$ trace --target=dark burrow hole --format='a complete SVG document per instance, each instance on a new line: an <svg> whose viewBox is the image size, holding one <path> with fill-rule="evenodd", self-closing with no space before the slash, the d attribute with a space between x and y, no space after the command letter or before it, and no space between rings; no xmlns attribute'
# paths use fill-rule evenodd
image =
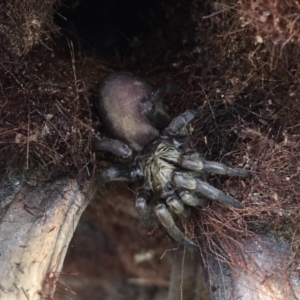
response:
<svg viewBox="0 0 300 300"><path fill-rule="evenodd" d="M97 55L103 58L109 59L114 58L132 63L151 62L155 64L171 62L172 58L188 48L191 44L194 26L190 26L190 6L184 1L163 1L155 0L151 1L143 0L130 0L126 1L118 0L105 1L89 0L69 0L63 2L56 10L54 18L56 23L61 29L62 35L73 41L77 51L82 51L87 55Z"/></svg>

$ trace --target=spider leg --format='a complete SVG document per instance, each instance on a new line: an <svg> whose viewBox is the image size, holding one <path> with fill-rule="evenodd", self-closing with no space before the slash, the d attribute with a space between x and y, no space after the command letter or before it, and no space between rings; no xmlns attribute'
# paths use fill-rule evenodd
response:
<svg viewBox="0 0 300 300"><path fill-rule="evenodd" d="M167 111L163 101L166 95L170 93L183 93L182 89L175 85L169 84L157 89L148 97L147 101L143 102L140 106L141 112L155 127L161 130L167 127L170 123L171 119Z"/></svg>
<svg viewBox="0 0 300 300"><path fill-rule="evenodd" d="M162 86L162 87L157 89L148 97L147 101L143 102L141 105L142 113L144 114L148 112L158 103L162 103L164 99L165 96L170 93L182 93L183 91L182 89L177 86L172 84L167 84L169 85Z"/></svg>
<svg viewBox="0 0 300 300"><path fill-rule="evenodd" d="M117 167L112 167L98 170L97 173L103 181L132 181L137 180L142 177L142 170L138 167L131 167L119 166Z"/></svg>
<svg viewBox="0 0 300 300"><path fill-rule="evenodd" d="M207 198L196 195L190 191L182 191L178 193L184 203L190 206L203 206L207 204L208 200Z"/></svg>
<svg viewBox="0 0 300 300"><path fill-rule="evenodd" d="M174 90L178 91L170 85L167 85L156 90L148 97L147 101L143 102L140 106L141 108L141 112L150 122L152 124L157 128L160 130L168 126L171 120L170 116L169 116L163 103L163 100L166 95Z"/></svg>
<svg viewBox="0 0 300 300"><path fill-rule="evenodd" d="M156 224L155 220L151 219L150 216L150 210L148 206L148 204L150 201L153 194L152 190L148 187L143 187L141 191L139 191L139 192L136 199L136 206L137 212L141 221L145 227L151 227L155 225Z"/></svg>
<svg viewBox="0 0 300 300"><path fill-rule="evenodd" d="M132 157L133 153L132 149L126 144L118 140L110 139L105 137L101 139L94 138L92 141L92 147L93 151L103 151L112 153L116 155L125 159L130 158Z"/></svg>
<svg viewBox="0 0 300 300"><path fill-rule="evenodd" d="M231 168L225 165L226 164L219 163L212 161L208 161L202 158L200 154L196 152L187 152L189 153L185 153L180 157L179 162L179 164L184 168L199 172L201 171L205 171L211 173L223 175L227 175L241 177L245 177L249 175L249 171L239 168Z"/></svg>
<svg viewBox="0 0 300 300"><path fill-rule="evenodd" d="M162 135L173 136L182 136L186 137L188 134L187 126L198 114L199 112L195 110L186 110L186 111L172 120L172 121L167 128L165 128L162 134Z"/></svg>
<svg viewBox="0 0 300 300"><path fill-rule="evenodd" d="M175 194L174 195L169 197L166 201L166 203L171 210L175 213L179 215L181 218L186 219L189 217L190 213L189 209L187 209L184 205L183 201Z"/></svg>
<svg viewBox="0 0 300 300"><path fill-rule="evenodd" d="M155 207L155 212L157 216L160 221L172 238L178 242L186 246L195 248L197 245L184 235L184 233L176 226L174 221L170 213L164 204L160 204Z"/></svg>
<svg viewBox="0 0 300 300"><path fill-rule="evenodd" d="M239 208L243 208L243 206L239 201L234 198L223 193L223 192L212 186L206 182L202 181L199 179L194 178L186 173L179 172L175 172L173 175L173 180L178 186L201 193L204 196L210 199L216 200L230 207Z"/></svg>

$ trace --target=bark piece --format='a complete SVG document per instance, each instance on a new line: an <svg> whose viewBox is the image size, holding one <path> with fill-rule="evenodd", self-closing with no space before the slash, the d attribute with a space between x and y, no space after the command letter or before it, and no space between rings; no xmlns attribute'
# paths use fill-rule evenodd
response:
<svg viewBox="0 0 300 300"><path fill-rule="evenodd" d="M51 299L54 293L57 281L69 244L81 215L90 200L89 195L84 194L76 180L61 178L37 187L26 185L16 184L15 188L11 190L12 197L6 193L6 197L10 197L10 203L2 213L0 227L0 299L20 300ZM1 185L0 194L3 189L8 188ZM7 203L6 199L1 199L1 203ZM20 191L15 193L16 188Z"/></svg>

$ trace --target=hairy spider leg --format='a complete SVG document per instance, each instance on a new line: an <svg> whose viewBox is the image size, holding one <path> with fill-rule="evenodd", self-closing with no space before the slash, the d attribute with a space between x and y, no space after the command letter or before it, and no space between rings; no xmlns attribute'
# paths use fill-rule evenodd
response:
<svg viewBox="0 0 300 300"><path fill-rule="evenodd" d="M198 152L192 151L191 152L187 152L181 155L179 160L179 164L184 168L195 171L199 172L204 171L210 173L222 175L226 175L240 177L245 177L249 175L250 174L247 170L239 168L231 168L224 164L212 161L208 161L203 158Z"/></svg>
<svg viewBox="0 0 300 300"><path fill-rule="evenodd" d="M135 204L138 215L141 221L145 227L151 227L155 225L156 225L156 221L150 217L150 210L148 206L148 204L153 196L153 192L150 187L146 186L145 185L139 192L137 196Z"/></svg>
<svg viewBox="0 0 300 300"><path fill-rule="evenodd" d="M184 203L177 194L173 194L173 195L167 198L166 203L171 210L176 214L180 216L181 218L186 219L188 218L190 214L190 209L189 211L188 207L185 207Z"/></svg>
<svg viewBox="0 0 300 300"><path fill-rule="evenodd" d="M142 171L138 166L132 167L119 166L115 167L112 167L98 170L97 173L100 177L103 180L107 182L110 181L134 181L140 179L142 176Z"/></svg>
<svg viewBox="0 0 300 300"><path fill-rule="evenodd" d="M185 234L176 226L174 221L170 213L164 204L160 204L155 207L155 212L162 225L164 226L171 237L176 241L181 244L185 245L189 247L198 247L195 243L185 236Z"/></svg>
<svg viewBox="0 0 300 300"><path fill-rule="evenodd" d="M108 137L103 137L102 139L94 138L92 141L92 147L93 151L102 151L109 152L122 158L127 159L131 158L133 154L133 150L126 144L118 140L112 139L106 138Z"/></svg>
<svg viewBox="0 0 300 300"><path fill-rule="evenodd" d="M184 172L174 172L173 177L173 181L179 186L183 188L201 193L204 196L210 199L218 201L223 204L227 206L241 209L243 206L239 201L232 197L225 194L221 191L212 186L206 182L203 181L199 179L197 179L191 176Z"/></svg>
<svg viewBox="0 0 300 300"><path fill-rule="evenodd" d="M152 93L145 102L144 102L140 104L141 108L141 112L149 121L154 127L160 130L168 126L171 121L171 119L168 113L167 112L165 105L163 103L164 98L171 90L167 87L169 86L166 86L159 88Z"/></svg>
<svg viewBox="0 0 300 300"><path fill-rule="evenodd" d="M174 137L178 136L183 137L187 137L189 133L187 127L189 124L199 113L197 110L187 110L180 115L174 118L171 122L168 127L165 128L162 134L162 135L166 135L170 137Z"/></svg>
<svg viewBox="0 0 300 300"><path fill-rule="evenodd" d="M190 191L180 191L179 194L180 197L184 203L190 206L203 206L207 204L208 203L208 199L202 196L197 195L194 193Z"/></svg>

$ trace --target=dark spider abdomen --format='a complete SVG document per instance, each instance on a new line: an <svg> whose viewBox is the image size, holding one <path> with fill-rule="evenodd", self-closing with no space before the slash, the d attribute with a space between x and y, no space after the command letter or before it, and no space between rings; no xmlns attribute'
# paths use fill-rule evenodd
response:
<svg viewBox="0 0 300 300"><path fill-rule="evenodd" d="M131 146L134 150L138 151L142 150L144 146L148 144L159 136L159 132L141 112L141 104L147 100L153 91L153 89L147 81L134 74L126 72L116 72L108 76L100 89L99 98L99 111L102 123L115 139L117 138Z"/></svg>

